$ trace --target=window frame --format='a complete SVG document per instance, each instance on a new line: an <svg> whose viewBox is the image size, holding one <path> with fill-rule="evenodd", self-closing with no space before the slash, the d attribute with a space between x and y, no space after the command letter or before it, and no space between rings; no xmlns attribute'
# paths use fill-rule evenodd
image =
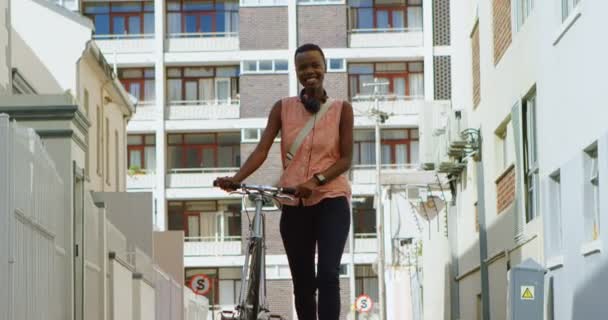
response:
<svg viewBox="0 0 608 320"><path fill-rule="evenodd" d="M348 93L350 101L359 96L364 96L360 92L352 93L352 82L355 80L357 91L360 91L361 85L361 76L371 76L374 78L389 78L389 87L386 94L390 99L393 98L395 99L402 98L395 95L395 79L403 77L405 79L404 86L405 98L420 97L418 96L411 96L410 89L411 80L410 77L411 74L422 74L424 78L424 61L398 61L396 62L372 62L364 63L366 62L349 63L347 67L348 75ZM398 71L394 72L384 71L378 71L378 66L390 63L405 63L405 71ZM367 65L372 63L373 67L373 73L352 73L348 70L351 66L362 65ZM421 71L410 71L410 64L420 64L422 67Z"/></svg>
<svg viewBox="0 0 608 320"><path fill-rule="evenodd" d="M155 101L156 97L156 85L155 72L154 67L140 67L136 68L124 68L118 69L118 76L126 91L130 94L132 94L130 89L133 84L136 83L140 85L140 93L139 97L135 97L141 102L145 102L150 103ZM151 93L153 96L153 100L146 100L146 81L152 81L153 85L153 92ZM124 74L130 71L140 71L142 75L141 77L125 77ZM151 74L149 73L146 72L151 72Z"/></svg>
<svg viewBox="0 0 608 320"><path fill-rule="evenodd" d="M287 59L248 59L241 61L240 66L240 74L287 74L289 71L289 65ZM260 62L265 62L270 60L272 63L272 68L269 70L260 70ZM248 63L252 63L255 62L256 66L255 70L246 70L244 66ZM277 62L281 62L287 65L287 69L281 70L277 70Z"/></svg>
<svg viewBox="0 0 608 320"><path fill-rule="evenodd" d="M230 10L226 10L226 8L220 9L217 8L218 3L224 3L227 1L216 0L212 0L212 9L202 9L190 10L185 8L184 4L184 0L173 0L171 1L165 1L165 21L167 28L167 36L171 38L176 37L201 36L206 37L225 37L230 36L229 34L238 34L240 28L239 21L239 9L240 5L239 1L236 1L236 9L232 8ZM231 20L229 26L230 30L223 31L221 34L217 32L218 26L217 15L221 13L228 14ZM180 32L176 33L172 33L169 29L169 14L179 14L180 20ZM186 31L186 16L196 16L196 32L190 32ZM202 31L202 17L209 16L212 18L212 31ZM171 8L169 5L179 3L179 9ZM236 21L236 25L233 25L233 21ZM237 30L231 30L234 26Z"/></svg>
<svg viewBox="0 0 608 320"><path fill-rule="evenodd" d="M584 174L586 187L589 189L591 201L588 202L592 208L584 208L584 211L592 210L585 219L589 219L591 230L584 230L587 232L591 232L591 238L585 239L588 241L594 241L599 239L601 234L601 215L600 208L601 200L599 190L599 160L598 145L595 141L591 146L587 147L584 151L586 163L584 167L585 171Z"/></svg>
<svg viewBox="0 0 608 320"><path fill-rule="evenodd" d="M540 194L539 171L537 129L537 100L536 93L534 90L524 98L522 102L522 117L525 124L522 128L523 129L524 157L524 177L526 206L525 215L525 221L527 224L540 215Z"/></svg>
<svg viewBox="0 0 608 320"><path fill-rule="evenodd" d="M145 151L146 147L153 147L156 153L156 143L146 143L147 137L151 137L155 140L155 134L128 134L127 139L127 161L128 169L132 167L131 160L131 151L136 150L141 152L141 160L142 164L139 168L146 171L152 170L148 167L149 165L146 160ZM142 140L139 144L128 144L128 137L138 137Z"/></svg>
<svg viewBox="0 0 608 320"><path fill-rule="evenodd" d="M423 13L423 3L421 0L419 4L410 4L410 0L404 0L402 4L376 4L376 0L372 0L372 4L363 6L355 6L351 4L348 4L349 14L349 32L357 32L360 30L368 31L369 32L375 30L398 31L404 31L415 28L409 26L408 11L412 8L420 8L422 15ZM360 9L371 10L372 16L372 28L358 28L351 24L360 19L352 17L358 16L358 12ZM378 28L378 12L382 11L388 11L387 18L388 16L387 22L392 27L386 28ZM395 28L392 23L393 17L393 12L403 12L403 27Z"/></svg>
<svg viewBox="0 0 608 320"><path fill-rule="evenodd" d="M119 37L127 35L136 38L135 36L145 37L154 35L154 32L150 33L145 33L145 19L146 15L152 14L153 20L155 10L154 1L137 1L115 2L109 2L100 1L96 2L84 2L83 5L82 14L92 20L93 24L95 24L95 18L98 16L108 15L108 34L95 34L94 37ZM130 29L129 19L134 17L138 17L140 19L139 23L140 33L131 33L129 29ZM114 30L114 20L118 18L124 18L125 33L116 33ZM124 4L139 5L139 11L113 11L114 8ZM101 6L107 6L107 11L101 12L87 13L87 6Z"/></svg>
<svg viewBox="0 0 608 320"><path fill-rule="evenodd" d="M412 148L412 142L419 141L419 132L415 134L416 138L413 138L414 134L419 128L392 128L390 129L382 129L381 134L388 131L403 131L407 132L407 138L393 139L389 139L381 138L381 154L382 152L382 147L388 145L391 149L391 159L390 163L382 163L383 166L389 165L395 165L395 166L411 164ZM361 143L375 143L375 139L369 140L353 140L353 156L352 162L354 168L373 165L374 164L362 164L360 158L361 152ZM397 150L396 149L398 145L406 145L406 163L396 163L397 156L396 158ZM356 129L359 131L373 131L373 129ZM355 154L359 155L359 159L355 159ZM355 148L359 149L357 153L354 152Z"/></svg>
<svg viewBox="0 0 608 320"><path fill-rule="evenodd" d="M193 133L167 133L167 158L170 156L169 147L181 147L181 167L175 168L171 167L172 164L169 160L167 167L169 171L177 169L199 169L203 171L210 169L233 168L239 167L227 167L219 166L219 134L237 134L237 132L199 132ZM187 164L188 160L187 157L188 151L193 149L196 150L197 156L199 163L203 163L203 154L204 150L212 150L214 158L213 162L213 166L205 167L188 167ZM214 143L199 143L189 144L185 142L187 135L195 135L197 134L206 134L214 136ZM174 143L170 142L170 136L181 136L181 143ZM233 150L238 150L237 156L240 158L240 146L242 142L239 138L239 143L230 146L233 148L239 147Z"/></svg>
<svg viewBox="0 0 608 320"><path fill-rule="evenodd" d="M169 103L186 103L192 101L205 103L211 101L215 104L219 103L216 84L218 80L227 79L230 83L230 99L227 101L231 104L236 101L240 101L240 77L241 73L237 65L222 65L220 66L197 66L167 67L166 72L167 99ZM204 79L208 79L212 81L213 85L212 93L214 98L210 100L202 100L199 84L199 82ZM181 80L181 100L171 100L171 96L169 92L171 80ZM210 68L213 74L206 76L186 76L186 70L190 68ZM187 100L187 89L186 83L196 83L196 100ZM233 68L237 71L235 76L218 76L218 68ZM170 75L170 71L179 71L180 75L178 76Z"/></svg>

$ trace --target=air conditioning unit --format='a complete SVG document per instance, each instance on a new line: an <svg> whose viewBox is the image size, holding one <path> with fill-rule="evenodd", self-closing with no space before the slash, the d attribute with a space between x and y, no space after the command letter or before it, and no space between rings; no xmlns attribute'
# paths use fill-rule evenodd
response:
<svg viewBox="0 0 608 320"><path fill-rule="evenodd" d="M449 124L449 114L451 107L449 102L436 102L426 102L420 113L420 126L419 130L420 148L420 162L425 169L433 169L435 165L438 161L438 157L441 157L441 149L447 148L446 141L446 134Z"/></svg>

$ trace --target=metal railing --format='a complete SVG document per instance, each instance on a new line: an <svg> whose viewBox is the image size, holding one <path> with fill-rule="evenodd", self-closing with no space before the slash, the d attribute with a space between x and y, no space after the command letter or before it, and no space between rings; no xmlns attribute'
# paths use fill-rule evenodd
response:
<svg viewBox="0 0 608 320"><path fill-rule="evenodd" d="M95 34L94 36L93 34L93 39L98 40L116 40L135 39L150 39L154 38L154 34Z"/></svg>
<svg viewBox="0 0 608 320"><path fill-rule="evenodd" d="M369 33L401 33L416 32L420 32L424 29L420 27L412 27L410 28L352 28L348 30L348 33L354 34Z"/></svg>
<svg viewBox="0 0 608 320"><path fill-rule="evenodd" d="M184 237L185 242L218 242L239 241L243 240L241 235L236 235L238 236L206 236L188 237Z"/></svg>
<svg viewBox="0 0 608 320"><path fill-rule="evenodd" d="M170 168L168 171L169 174L192 173L215 173L232 172L237 171L240 169L237 167L223 167L221 168Z"/></svg>
<svg viewBox="0 0 608 320"><path fill-rule="evenodd" d="M289 3L288 2L287 0L240 0L240 6L246 6L244 7L251 6L285 6Z"/></svg>
<svg viewBox="0 0 608 320"><path fill-rule="evenodd" d="M230 32L197 32L175 33L171 33L167 34L166 39L184 38L221 38L238 37L239 31L232 31Z"/></svg>
<svg viewBox="0 0 608 320"><path fill-rule="evenodd" d="M228 99L224 99L202 100L173 100L169 102L170 106L206 106L229 105L240 105L240 99L234 99L230 98Z"/></svg>
<svg viewBox="0 0 608 320"><path fill-rule="evenodd" d="M423 95L408 96L404 96L392 94L388 93L381 96L381 100L380 98L379 101L410 101L424 99ZM351 102L364 102L373 101L375 98L375 96L370 94L371 95L358 95L351 97Z"/></svg>
<svg viewBox="0 0 608 320"><path fill-rule="evenodd" d="M414 163L405 163L403 164L383 164L381 165L381 169L398 169L415 170L420 168L420 164ZM354 164L356 165L352 165L352 170L363 169L375 170L375 164Z"/></svg>
<svg viewBox="0 0 608 320"><path fill-rule="evenodd" d="M377 239L377 234L375 233L354 233L354 238L357 239Z"/></svg>

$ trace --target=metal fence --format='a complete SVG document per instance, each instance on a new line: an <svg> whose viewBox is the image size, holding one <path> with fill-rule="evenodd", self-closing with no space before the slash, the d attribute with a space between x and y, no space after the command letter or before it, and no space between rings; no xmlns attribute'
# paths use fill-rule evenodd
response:
<svg viewBox="0 0 608 320"><path fill-rule="evenodd" d="M0 238L0 256L3 260L0 266L1 293L0 298L0 319L65 319L69 317L71 305L69 284L71 284L69 262L67 251L69 218L69 196L51 158L33 129L20 127L16 122L10 122L7 115L0 115Z"/></svg>

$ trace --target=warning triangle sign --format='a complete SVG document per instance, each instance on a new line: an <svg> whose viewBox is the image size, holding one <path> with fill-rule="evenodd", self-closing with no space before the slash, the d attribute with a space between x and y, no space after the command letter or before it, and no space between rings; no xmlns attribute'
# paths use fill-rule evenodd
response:
<svg viewBox="0 0 608 320"><path fill-rule="evenodd" d="M529 287L527 289L526 287L522 295L522 299L527 300L532 300L534 299L534 295L532 291L531 291Z"/></svg>

